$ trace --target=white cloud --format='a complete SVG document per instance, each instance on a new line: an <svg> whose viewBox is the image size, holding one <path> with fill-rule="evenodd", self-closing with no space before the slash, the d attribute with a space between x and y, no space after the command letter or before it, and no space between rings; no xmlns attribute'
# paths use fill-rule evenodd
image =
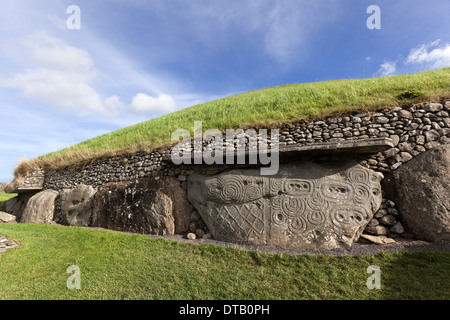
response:
<svg viewBox="0 0 450 320"><path fill-rule="evenodd" d="M143 93L138 93L133 99L130 106L131 111L138 113L164 114L171 112L176 111L176 104L174 100L171 96L166 94L162 94L155 98Z"/></svg>
<svg viewBox="0 0 450 320"><path fill-rule="evenodd" d="M88 73L93 71L93 66L94 64L88 52L84 50L67 45L63 40L55 38L49 35L45 31L41 31L20 41L20 42L25 50L26 56L35 64L43 68L62 71L71 71L84 72Z"/></svg>
<svg viewBox="0 0 450 320"><path fill-rule="evenodd" d="M443 43L439 39L435 41L427 44L423 44L411 50L406 60L406 64L424 64L431 69L435 69L447 67L450 67L450 43Z"/></svg>
<svg viewBox="0 0 450 320"><path fill-rule="evenodd" d="M71 109L82 115L88 112L96 112L109 115L118 105L118 98L114 96L103 100L99 93L91 86L91 82L96 78L97 71L95 70L93 61L86 51L70 46L63 41L53 37L44 32L39 32L20 41L25 51L25 55L34 68L14 74L12 78L0 81L1 86L21 89L28 98L35 99L60 109Z"/></svg>
<svg viewBox="0 0 450 320"><path fill-rule="evenodd" d="M381 63L379 70L377 71L376 75L383 76L390 76L395 74L397 70L397 67L396 62L389 61L385 61L382 65Z"/></svg>

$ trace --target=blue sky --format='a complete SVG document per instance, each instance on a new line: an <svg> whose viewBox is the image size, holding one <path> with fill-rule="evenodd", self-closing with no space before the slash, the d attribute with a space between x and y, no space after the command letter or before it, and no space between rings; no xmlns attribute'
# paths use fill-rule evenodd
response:
<svg viewBox="0 0 450 320"><path fill-rule="evenodd" d="M43 154L61 149L81 141L193 105L238 93L278 85L338 79L371 77L410 73L450 66L450 2L446 0L339 0L160 0L142 1L136 0L56 1L8 0L2 2L0 13L0 103L2 117L0 127L0 181L11 181L14 165L23 158L31 159ZM377 5L381 11L381 29L369 29L367 7ZM76 4L80 10L80 29L68 29L67 22L73 13L66 10Z"/></svg>

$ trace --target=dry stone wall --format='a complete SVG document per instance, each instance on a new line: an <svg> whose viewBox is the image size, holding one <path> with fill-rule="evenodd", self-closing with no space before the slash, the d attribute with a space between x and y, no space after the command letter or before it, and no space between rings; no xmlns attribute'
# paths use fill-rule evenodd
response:
<svg viewBox="0 0 450 320"><path fill-rule="evenodd" d="M442 144L450 144L450 99L440 103L434 103L418 105L405 108L399 107L378 112L331 117L319 121L294 123L280 129L280 146L299 144L312 144L320 142L338 142L348 140L362 140L385 137L393 140L395 147L383 152L367 157L359 157L360 164L374 170L381 172L391 172L414 157L432 148ZM163 156L170 156L170 150L162 149L150 153L140 152L130 155L112 157L107 159L98 159L88 165L47 172L45 177L44 188L59 190L73 188L79 184L90 185L98 189L106 183L135 180L140 178L156 176L173 176L190 174L194 172L216 173L227 168L235 168L239 166L228 167L224 166L176 166L168 162L163 162ZM322 158L318 160L325 161L334 159ZM206 149L206 144L202 147Z"/></svg>
<svg viewBox="0 0 450 320"><path fill-rule="evenodd" d="M385 151L367 155L358 154L309 156L304 154L301 159L323 163L334 161L355 160L362 166L384 174L381 204L365 228L365 232L376 235L402 234L405 230L400 220L401 213L397 208L393 198L389 193L389 182L393 173L404 164L421 154L440 145L450 144L450 99L436 103L427 103L406 107L399 107L379 111L328 117L317 121L300 121L287 124L279 129L280 146L311 145L322 143L339 143L345 141L365 141L380 138L387 138L392 141L393 147ZM99 192L114 183L131 182L139 186L141 179L164 177L174 177L180 187L186 189L189 177L194 174L214 175L233 169L248 169L259 165L175 165L169 161L171 150L167 148L148 152L139 152L129 155L117 156L105 159L98 159L87 165L46 172L42 188L57 191L59 195L56 200L55 213L56 220L67 221L72 212L78 212L76 208L65 208L61 201L68 190L74 190L80 185L88 186ZM190 219L184 218L184 225L183 229L199 237L210 236L210 231L194 206L190 205ZM105 224L127 224L131 219L125 220L119 216L119 209L116 221ZM16 201L16 208L27 200L25 194ZM163 201L174 201L162 197ZM207 147L206 141L203 146L204 151ZM170 206L164 206L169 211ZM127 229L132 231L132 226Z"/></svg>
<svg viewBox="0 0 450 320"><path fill-rule="evenodd" d="M303 121L290 124L280 129L280 147L294 145L303 145L327 142L337 142L356 140L364 140L378 138L391 138L395 146L388 150L371 155L347 155L358 160L361 165L387 175L420 154L439 145L450 144L450 100L446 100L439 103L427 103L406 107L397 107L392 109L380 111L329 117L322 120L307 122ZM177 176L182 186L186 189L186 181L188 176L193 173L216 174L226 170L247 167L243 165L226 166L210 165L183 165L177 166L163 160L171 154L169 148L148 153L140 152L131 155L119 156L106 159L99 159L86 166L55 171L46 172L44 187L58 191L75 187L80 184L89 185L99 190L104 184L112 182L131 181L142 178L160 176ZM384 194L381 206L367 226L366 232L376 235L400 234L404 232L395 204L389 196ZM314 161L323 161L336 160L333 156L314 157ZM61 206L57 204L57 212ZM208 145L204 144L204 151Z"/></svg>

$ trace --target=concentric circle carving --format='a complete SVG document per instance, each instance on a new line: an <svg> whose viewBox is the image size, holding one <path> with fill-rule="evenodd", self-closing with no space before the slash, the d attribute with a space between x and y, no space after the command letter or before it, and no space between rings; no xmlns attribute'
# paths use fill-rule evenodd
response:
<svg viewBox="0 0 450 320"><path fill-rule="evenodd" d="M306 221L302 218L301 217L297 217L292 219L289 225L289 229L292 233L297 234L304 232L307 230L307 225Z"/></svg>
<svg viewBox="0 0 450 320"><path fill-rule="evenodd" d="M315 210L311 210L313 211L309 211L306 216L307 222L313 225L322 225L326 223L327 219L327 214L323 211Z"/></svg>
<svg viewBox="0 0 450 320"><path fill-rule="evenodd" d="M283 211L287 216L291 217L295 217L304 212L305 206L304 200L300 198L296 197L291 197L287 196L289 197L283 197L281 201L281 207Z"/></svg>

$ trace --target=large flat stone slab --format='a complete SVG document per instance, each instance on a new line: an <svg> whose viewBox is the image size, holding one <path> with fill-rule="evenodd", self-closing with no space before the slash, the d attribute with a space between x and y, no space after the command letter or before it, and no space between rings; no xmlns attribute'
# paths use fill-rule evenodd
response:
<svg viewBox="0 0 450 320"><path fill-rule="evenodd" d="M370 138L372 139L347 140L332 142L320 142L304 144L296 144L280 146L277 153L278 153L280 160L291 160L307 158L311 158L319 156L345 155L366 154L375 154L379 152L385 151L394 147L394 141L389 138ZM258 156L258 152L252 151L247 149L244 153L245 159L249 159L250 157L255 155ZM168 155L163 156L163 161L171 161L171 156ZM238 156L238 150L233 152L235 160ZM191 162L194 163L194 154L192 151L191 158ZM224 160L226 156L226 152L224 147L223 154ZM266 154L271 155L270 148Z"/></svg>
<svg viewBox="0 0 450 320"><path fill-rule="evenodd" d="M195 174L189 176L187 185L189 201L195 206L215 238L235 243L295 249L320 250L351 246L359 237L367 224L381 205L382 196L380 182L382 175L358 165L351 161L319 165L313 162L303 161L281 166L277 176L259 176L259 169L235 170L215 176Z"/></svg>
<svg viewBox="0 0 450 320"><path fill-rule="evenodd" d="M44 183L45 179L45 172L40 170L36 171L34 171L19 184L13 188L15 189L8 193L34 193L43 190Z"/></svg>

